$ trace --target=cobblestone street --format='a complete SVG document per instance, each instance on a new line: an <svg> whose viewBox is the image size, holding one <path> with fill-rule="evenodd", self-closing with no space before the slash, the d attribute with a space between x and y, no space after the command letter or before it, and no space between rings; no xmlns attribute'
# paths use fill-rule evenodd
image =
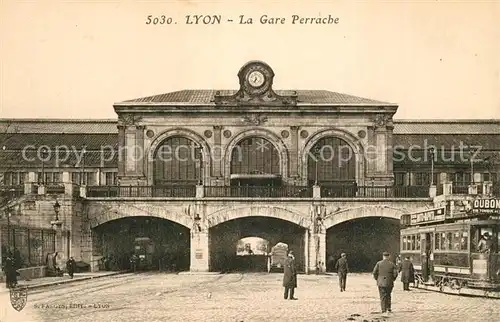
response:
<svg viewBox="0 0 500 322"><path fill-rule="evenodd" d="M378 294L374 281L369 274L352 274L348 276L346 293L339 292L336 276L298 275L297 301L283 300L280 274L175 275L171 274L145 273L141 274L127 274L57 286L31 291L22 317L29 313L34 321L225 321L407 321L497 321L500 314L500 300L453 296L413 289L409 292L403 292L399 279L393 294L393 313L384 316L380 312Z"/></svg>

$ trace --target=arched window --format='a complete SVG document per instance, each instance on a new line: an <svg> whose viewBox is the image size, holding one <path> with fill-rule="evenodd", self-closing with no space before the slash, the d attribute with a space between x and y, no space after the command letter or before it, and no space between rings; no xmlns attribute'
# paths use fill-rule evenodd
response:
<svg viewBox="0 0 500 322"><path fill-rule="evenodd" d="M240 141L233 149L231 159L231 174L280 174L280 166L279 164L280 160L278 151L274 145L266 139L258 137L252 137Z"/></svg>
<svg viewBox="0 0 500 322"><path fill-rule="evenodd" d="M316 181L320 184L350 183L354 183L356 178L356 167L355 169L356 160L355 153L349 144L344 140L334 137L327 137L319 140L311 149L308 156L308 180L311 185Z"/></svg>
<svg viewBox="0 0 500 322"><path fill-rule="evenodd" d="M196 184L201 177L201 154L197 144L188 138L175 136L168 138L159 145L154 156L154 185L185 184Z"/></svg>

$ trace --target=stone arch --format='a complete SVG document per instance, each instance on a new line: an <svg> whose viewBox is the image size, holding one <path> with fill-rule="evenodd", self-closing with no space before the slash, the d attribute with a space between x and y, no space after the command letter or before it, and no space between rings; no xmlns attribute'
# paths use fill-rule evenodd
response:
<svg viewBox="0 0 500 322"><path fill-rule="evenodd" d="M308 177L308 160L309 152L316 143L321 139L328 137L335 137L344 140L352 149L355 155L355 165L356 180L358 185L362 185L365 178L365 169L364 146L354 135L346 131L339 129L327 129L316 132L308 139L300 152L301 157L300 162L301 177L306 181Z"/></svg>
<svg viewBox="0 0 500 322"><path fill-rule="evenodd" d="M203 137L197 133L191 130L183 128L174 128L162 132L152 139L152 141L148 149L147 156L148 156L147 167L147 176L149 184L153 184L154 180L154 156L158 148L163 141L171 137L178 136L187 138L191 140L197 144L202 147L203 165L203 182L207 182L210 177L211 161L212 161L210 147L209 145Z"/></svg>
<svg viewBox="0 0 500 322"><path fill-rule="evenodd" d="M249 207L242 207L226 209L222 209L207 216L208 227L210 228L234 219L254 217L268 217L280 219L293 223L301 227L306 228L310 227L310 219L305 216L283 208L268 206L251 206Z"/></svg>
<svg viewBox="0 0 500 322"><path fill-rule="evenodd" d="M390 218L399 220L402 214L406 213L406 210L403 208L397 208L391 207L384 205L372 205L370 206L363 206L341 210L330 215L325 218L323 222L326 229L328 229L338 224L351 220L370 217L379 217Z"/></svg>
<svg viewBox="0 0 500 322"><path fill-rule="evenodd" d="M164 207L160 207L154 211L146 207L132 206L127 203L123 203L112 205L107 202L105 207L96 210L95 205L89 214L89 218L90 228L95 228L105 223L115 220L131 217L152 217L165 219L178 224L192 230L193 223L191 219L185 215L170 211Z"/></svg>
<svg viewBox="0 0 500 322"><path fill-rule="evenodd" d="M229 181L231 172L231 163L232 153L236 145L241 141L247 138L254 137L260 137L268 140L272 144L273 144L278 151L280 158L280 174L285 182L288 177L288 169L289 159L288 150L285 145L283 141L273 132L265 129L259 128L253 128L241 132L234 136L232 140L227 144L224 153L224 175L226 180Z"/></svg>

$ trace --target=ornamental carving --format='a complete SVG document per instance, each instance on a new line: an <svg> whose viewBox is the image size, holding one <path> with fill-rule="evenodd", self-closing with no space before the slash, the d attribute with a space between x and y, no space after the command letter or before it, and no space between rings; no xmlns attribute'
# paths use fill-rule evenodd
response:
<svg viewBox="0 0 500 322"><path fill-rule="evenodd" d="M267 122L268 120L267 116L263 115L255 114L251 115L247 115L242 118L242 120L243 122L251 124L257 126Z"/></svg>
<svg viewBox="0 0 500 322"><path fill-rule="evenodd" d="M375 116L374 121L375 128L380 128L384 127L389 126L392 121L392 117L386 114L379 114Z"/></svg>
<svg viewBox="0 0 500 322"><path fill-rule="evenodd" d="M125 114L120 114L118 117L118 124L122 126L128 126L133 125L142 120L142 117L131 113L123 113Z"/></svg>
<svg viewBox="0 0 500 322"><path fill-rule="evenodd" d="M237 108L241 107L250 106L254 108L273 108L271 107L279 108L296 106L298 100L298 96L296 92L284 95L277 94L272 88L274 73L270 66L263 62L259 61L250 61L241 68L238 74L240 89L235 93L231 95L222 95L220 91L217 91L214 96L213 101L217 107L233 107Z"/></svg>

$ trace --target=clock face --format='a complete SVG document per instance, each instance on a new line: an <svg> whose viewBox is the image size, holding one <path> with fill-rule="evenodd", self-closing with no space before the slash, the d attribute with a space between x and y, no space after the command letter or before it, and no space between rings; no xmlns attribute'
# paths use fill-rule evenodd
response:
<svg viewBox="0 0 500 322"><path fill-rule="evenodd" d="M251 86L256 88L261 86L264 84L265 80L265 78L263 74L259 71L252 71L248 76L248 81Z"/></svg>

